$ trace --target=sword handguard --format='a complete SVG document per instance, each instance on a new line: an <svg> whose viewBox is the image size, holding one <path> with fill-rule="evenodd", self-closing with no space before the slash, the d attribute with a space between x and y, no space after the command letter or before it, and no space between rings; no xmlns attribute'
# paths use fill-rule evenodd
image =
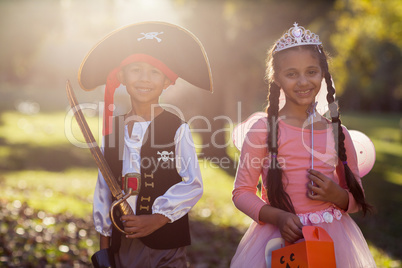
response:
<svg viewBox="0 0 402 268"><path fill-rule="evenodd" d="M110 210L110 217L113 224L116 228L119 231L124 234L129 235L133 233L130 233L126 232L119 227L114 218L114 214L113 211L119 204L120 211L121 211L123 215L129 215L133 214L130 205L126 202L125 201L131 196L132 192L132 188L128 188L128 193L124 195L112 203Z"/></svg>

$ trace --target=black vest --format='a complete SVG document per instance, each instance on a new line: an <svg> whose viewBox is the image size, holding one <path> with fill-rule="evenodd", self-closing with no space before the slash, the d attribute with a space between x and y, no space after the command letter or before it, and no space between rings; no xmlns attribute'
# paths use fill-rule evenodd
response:
<svg viewBox="0 0 402 268"><path fill-rule="evenodd" d="M184 123L181 119L175 115L166 111L162 111L150 124L144 136L143 143L141 149L141 183L140 190L137 201L136 212L137 215L152 214L152 206L156 198L162 195L172 186L182 181L181 177L178 173L176 168L175 149L174 139L177 129ZM190 237L188 216L187 214L173 223L168 223L148 236L139 239L147 246L154 249L170 249L190 245L191 241ZM105 136L105 149L104 154L107 161L111 168L114 175L118 180L119 185L121 185L122 167L122 159L124 144L124 116L119 116L114 118L113 127L114 130L112 134ZM116 234L115 228L113 234Z"/></svg>

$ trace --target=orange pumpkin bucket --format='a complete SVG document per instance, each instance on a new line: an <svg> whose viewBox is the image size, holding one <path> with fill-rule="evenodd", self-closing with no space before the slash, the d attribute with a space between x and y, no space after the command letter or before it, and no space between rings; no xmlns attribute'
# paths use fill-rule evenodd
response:
<svg viewBox="0 0 402 268"><path fill-rule="evenodd" d="M335 254L333 240L323 228L315 226L304 226L302 230L305 241L288 245L279 249L272 251L271 268L277 268L281 267L290 268L296 267L299 268L320 268L324 267L329 268L336 268Z"/></svg>

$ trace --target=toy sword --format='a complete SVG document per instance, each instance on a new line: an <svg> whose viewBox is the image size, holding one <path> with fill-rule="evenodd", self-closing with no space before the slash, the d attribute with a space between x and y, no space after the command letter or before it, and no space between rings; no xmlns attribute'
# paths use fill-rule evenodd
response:
<svg viewBox="0 0 402 268"><path fill-rule="evenodd" d="M115 208L119 208L123 215L133 215L134 213L130 206L126 200L131 194L131 188L129 188L128 193L124 193L114 177L114 176L96 141L95 140L91 131L82 112L79 104L75 96L74 92L72 88L69 79L66 84L66 89L69 102L72 109L73 109L74 115L84 137L86 142L89 146L92 155L112 194L116 201L113 202L110 210L110 214L111 220L114 226L121 232L125 234L130 234L121 229L115 221L113 211Z"/></svg>

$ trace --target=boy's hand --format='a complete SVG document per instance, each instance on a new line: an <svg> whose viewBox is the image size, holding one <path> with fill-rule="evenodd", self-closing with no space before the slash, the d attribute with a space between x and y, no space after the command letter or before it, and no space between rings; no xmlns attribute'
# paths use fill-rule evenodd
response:
<svg viewBox="0 0 402 268"><path fill-rule="evenodd" d="M336 205L342 209L347 210L349 197L347 191L339 186L339 185L329 178L318 171L314 170L309 170L308 178L315 184L313 185L309 184L307 185L308 189L308 196L310 199L323 201L332 203Z"/></svg>
<svg viewBox="0 0 402 268"><path fill-rule="evenodd" d="M126 215L121 217L122 223L123 221L124 231L132 234L126 236L126 238L137 238L144 237L152 233L163 226L169 222L168 218L160 214L153 214L149 215Z"/></svg>

